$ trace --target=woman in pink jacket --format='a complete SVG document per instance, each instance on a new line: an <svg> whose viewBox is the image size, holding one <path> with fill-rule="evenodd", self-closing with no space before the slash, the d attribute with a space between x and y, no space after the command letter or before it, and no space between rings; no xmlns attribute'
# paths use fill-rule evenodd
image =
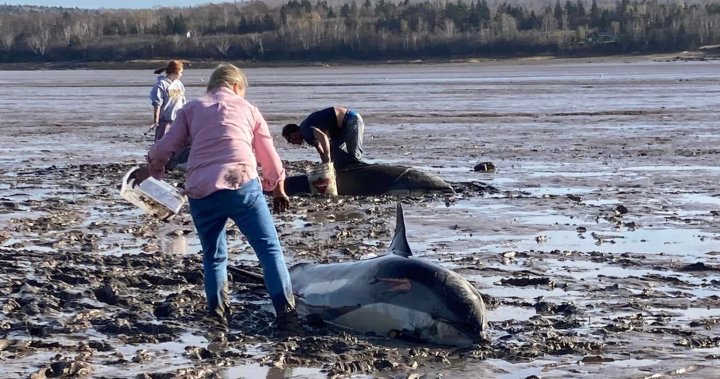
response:
<svg viewBox="0 0 720 379"><path fill-rule="evenodd" d="M296 328L297 317L290 279L277 233L262 190L272 191L275 212L284 212L290 205L284 190L285 172L270 135L268 125L257 108L244 99L247 81L243 72L232 64L222 64L212 74L208 83L206 96L187 103L178 113L172 127L164 137L155 143L148 155L148 166L136 172L136 184L150 176L160 178L169 159L184 146L190 145L185 194L189 197L190 211L203 248L204 282L210 316L226 325L228 320L227 275L227 243L225 224L230 217L246 237L262 265L266 285L277 315L276 325L280 328ZM264 170L262 179L258 178L258 162Z"/></svg>

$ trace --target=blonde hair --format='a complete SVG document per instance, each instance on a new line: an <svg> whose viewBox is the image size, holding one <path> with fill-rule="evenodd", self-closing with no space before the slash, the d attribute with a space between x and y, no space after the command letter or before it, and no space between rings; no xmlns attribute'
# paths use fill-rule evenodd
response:
<svg viewBox="0 0 720 379"><path fill-rule="evenodd" d="M207 87L207 92L210 92L222 86L230 88L235 84L239 84L246 88L248 84L247 79L243 71L234 65L225 63L219 65L213 72L210 77Z"/></svg>

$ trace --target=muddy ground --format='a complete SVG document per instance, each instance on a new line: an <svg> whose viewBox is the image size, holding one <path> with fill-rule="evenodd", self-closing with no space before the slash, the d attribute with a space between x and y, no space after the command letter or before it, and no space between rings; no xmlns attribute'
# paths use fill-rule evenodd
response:
<svg viewBox="0 0 720 379"><path fill-rule="evenodd" d="M484 295L491 320L486 342L468 349L421 345L353 334L321 325L308 325L304 335L278 335L268 326L274 317L263 287L231 272L233 316L229 333L216 332L204 319L200 249L187 209L167 223L148 217L118 197L118 181L129 168L141 161L150 142L142 137L146 104L130 102L101 117L85 108L99 82L117 85L115 102L144 96L146 88L129 79L134 73L69 72L58 84L17 73L0 73L5 86L0 95L10 105L2 111L0 206L0 362L7 377L137 377L166 378L249 377L517 378L536 377L715 377L720 375L720 219L718 101L712 97L720 82L713 63L635 62L557 64L545 63L491 66L452 65L344 68L340 79L328 86L317 68L301 69L294 78L279 82L272 69L247 72L252 84L248 96L261 107L277 136L276 143L290 173L300 173L313 157L311 150L291 148L278 137L281 125L301 117L312 104L338 101L332 93L348 91L368 123L366 146L372 161L411 165L444 177L455 186L457 194L399 197L293 197L291 211L276 218L288 263L358 260L384 253L393 232L395 202L404 203L410 244L417 256L444 264L468 278ZM230 232L231 266L257 271L257 262L241 234ZM67 103L29 105L28 87L42 96L68 95ZM208 72L198 72L185 77L190 92L201 93L200 81ZM474 165L493 161L496 172L474 172ZM310 100L286 99L276 94L312 93ZM182 186L182 173L172 173L166 180Z"/></svg>

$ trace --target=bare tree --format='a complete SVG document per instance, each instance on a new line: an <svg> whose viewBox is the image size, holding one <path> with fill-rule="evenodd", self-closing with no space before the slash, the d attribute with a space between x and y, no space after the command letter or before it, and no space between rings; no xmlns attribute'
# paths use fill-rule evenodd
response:
<svg viewBox="0 0 720 379"><path fill-rule="evenodd" d="M73 36L77 41L82 49L87 49L90 40L92 36L91 31L90 20L86 19L81 20L77 20L73 26L72 31Z"/></svg>
<svg viewBox="0 0 720 379"><path fill-rule="evenodd" d="M495 34L499 36L504 39L509 39L514 37L517 33L517 22L515 18L510 15L506 13L501 13L496 17L496 21L493 23Z"/></svg>
<svg viewBox="0 0 720 379"><path fill-rule="evenodd" d="M450 38L454 36L456 27L454 21L450 19L446 18L444 21L444 25L445 37Z"/></svg>
<svg viewBox="0 0 720 379"><path fill-rule="evenodd" d="M219 36L215 38L215 40L214 45L218 52L219 52L224 56L222 57L227 57L228 55L229 49L231 45L228 36L224 35L223 36Z"/></svg>
<svg viewBox="0 0 720 379"><path fill-rule="evenodd" d="M254 43L257 48L260 55L260 56L264 56L265 51L264 50L263 42L262 37L259 33L252 33L250 37L253 43Z"/></svg>
<svg viewBox="0 0 720 379"><path fill-rule="evenodd" d="M31 36L27 39L28 46L35 54L44 55L47 50L48 44L48 39L45 39L45 32L40 34L36 34Z"/></svg>
<svg viewBox="0 0 720 379"><path fill-rule="evenodd" d="M417 22L416 30L415 31L421 34L425 34L428 33L428 26L424 19L420 18Z"/></svg>
<svg viewBox="0 0 720 379"><path fill-rule="evenodd" d="M228 31L227 30L229 19L227 7L226 8L223 4L223 30L226 31Z"/></svg>
<svg viewBox="0 0 720 379"><path fill-rule="evenodd" d="M45 55L48 47L50 38L50 32L46 29L42 29L37 33L27 38L28 45L33 52L40 55Z"/></svg>
<svg viewBox="0 0 720 379"><path fill-rule="evenodd" d="M70 43L71 38L73 35L73 26L71 25L65 25L62 29L62 34L64 39L65 45L69 45Z"/></svg>
<svg viewBox="0 0 720 379"><path fill-rule="evenodd" d="M409 47L409 43L410 39L409 31L410 29L408 21L404 19L403 18L400 22L400 32L403 37L402 46L404 51L407 51Z"/></svg>
<svg viewBox="0 0 720 379"><path fill-rule="evenodd" d="M557 28L557 21L555 18L551 8L547 7L542 17L542 25L543 31L547 34L553 33Z"/></svg>
<svg viewBox="0 0 720 379"><path fill-rule="evenodd" d="M18 31L16 27L14 22L9 17L2 20L2 23L0 23L0 42L5 50L10 51L14 44Z"/></svg>
<svg viewBox="0 0 720 379"><path fill-rule="evenodd" d="M134 13L135 26L137 30L137 34L143 35L157 22L157 18L155 13L149 10L141 10Z"/></svg>
<svg viewBox="0 0 720 379"><path fill-rule="evenodd" d="M335 43L335 47L342 44L345 43L348 35L348 28L346 24L340 19L334 19L328 25L329 33L331 33L333 41Z"/></svg>

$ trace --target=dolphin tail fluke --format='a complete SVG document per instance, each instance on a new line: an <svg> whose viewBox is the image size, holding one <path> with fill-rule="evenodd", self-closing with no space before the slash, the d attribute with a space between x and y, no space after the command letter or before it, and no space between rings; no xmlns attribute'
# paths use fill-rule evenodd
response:
<svg viewBox="0 0 720 379"><path fill-rule="evenodd" d="M405 257L410 257L412 253L406 238L406 233L403 210L400 202L397 203L396 220L395 233L388 251L393 254Z"/></svg>

